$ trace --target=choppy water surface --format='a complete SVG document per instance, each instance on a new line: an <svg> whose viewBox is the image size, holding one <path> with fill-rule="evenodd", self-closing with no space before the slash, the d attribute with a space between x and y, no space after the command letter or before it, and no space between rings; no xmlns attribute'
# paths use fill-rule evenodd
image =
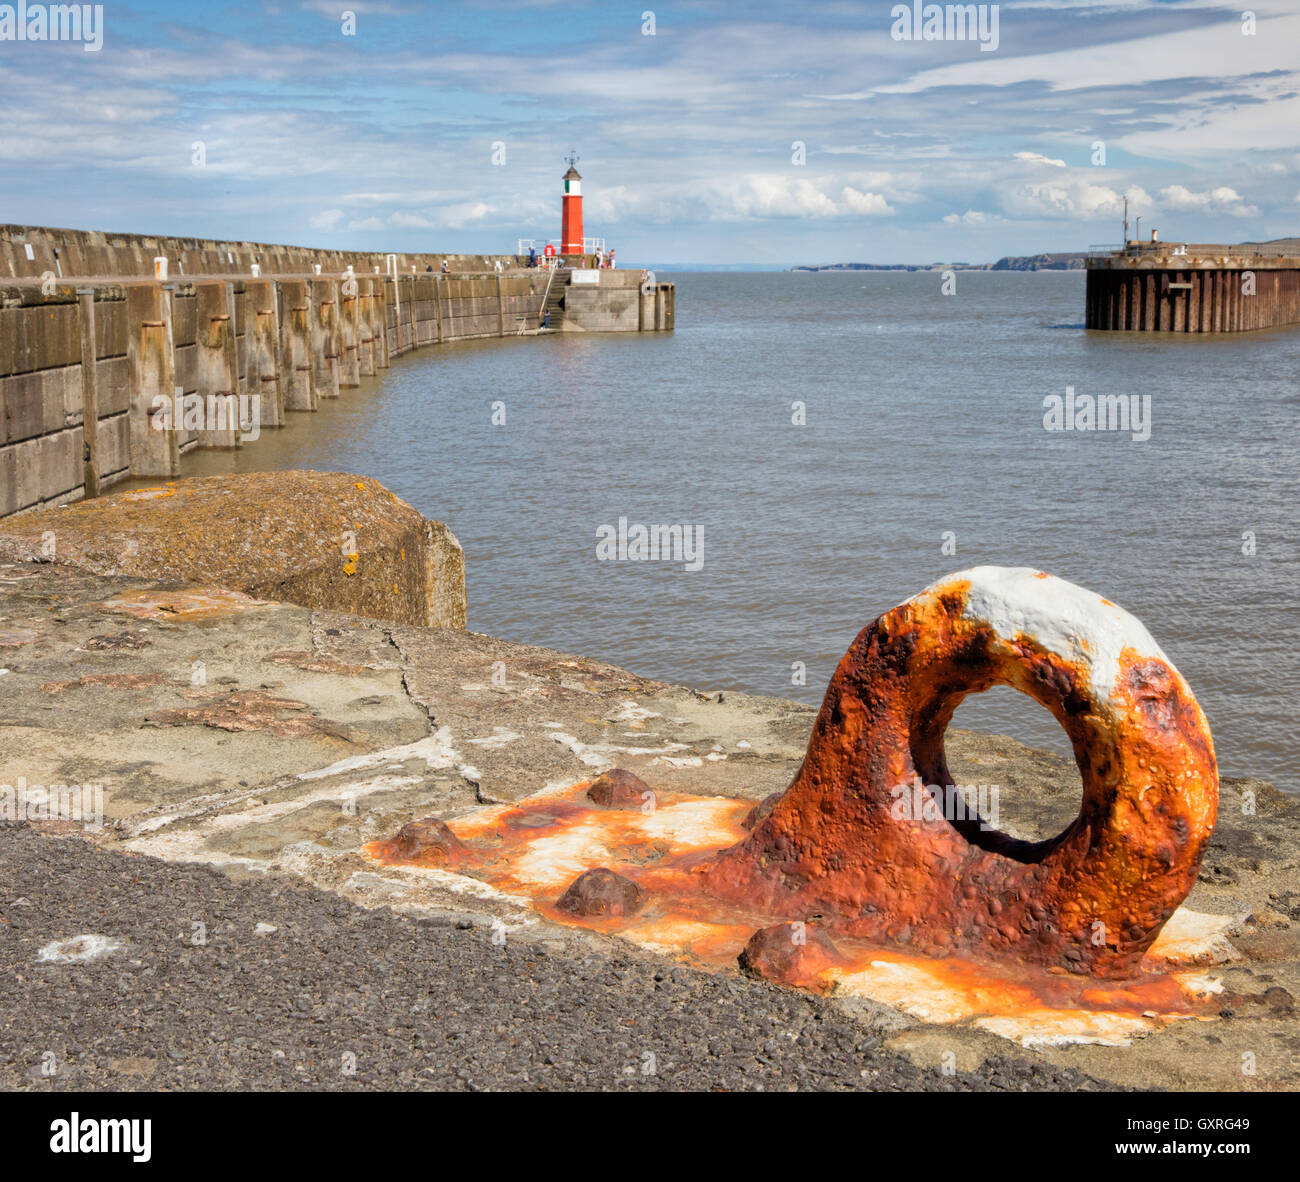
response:
<svg viewBox="0 0 1300 1182"><path fill-rule="evenodd" d="M643 674L717 690L738 689L819 701L836 662L864 624L946 572L982 563L1037 566L1103 594L1138 615L1188 679L1209 717L1225 774L1262 775L1293 791L1300 767L1292 734L1297 696L1297 415L1300 410L1300 330L1199 339L1084 333L1082 273L959 273L956 295L942 296L937 273L828 273L816 274L678 274L675 335L577 335L437 347L402 360L378 379L234 454L202 453L186 459L185 474L292 467L356 471L376 477L428 515L449 522L466 549L472 629L613 661ZM1150 394L1152 437L1044 430L1043 399L1070 386L1080 394ZM682 523L703 530L703 569L688 573L679 562L598 562L597 530L628 523ZM1012 691L995 691L966 701L957 721L1066 752L1064 736L1045 710ZM807 685L791 684L794 662L807 665ZM806 426L792 425L793 402L806 404ZM505 426L492 425L492 403L505 403ZM945 530L955 535L956 556L942 553ZM1242 553L1249 530L1257 553Z"/></svg>

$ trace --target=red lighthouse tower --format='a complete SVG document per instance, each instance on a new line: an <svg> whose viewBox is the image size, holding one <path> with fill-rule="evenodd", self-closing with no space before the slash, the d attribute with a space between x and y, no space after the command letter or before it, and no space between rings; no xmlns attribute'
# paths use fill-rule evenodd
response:
<svg viewBox="0 0 1300 1182"><path fill-rule="evenodd" d="M572 152L567 159L569 167L563 178L561 255L580 255L584 254L581 178L575 167L578 156Z"/></svg>

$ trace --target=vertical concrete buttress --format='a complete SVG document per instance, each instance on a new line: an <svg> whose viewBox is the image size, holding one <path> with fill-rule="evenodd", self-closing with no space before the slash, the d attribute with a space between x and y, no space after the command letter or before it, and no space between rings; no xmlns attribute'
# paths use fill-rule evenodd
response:
<svg viewBox="0 0 1300 1182"><path fill-rule="evenodd" d="M260 399L261 426L266 427L284 426L284 395L281 377L281 357L279 315L279 284L274 281L246 282L246 331L249 335L247 383L251 395Z"/></svg>
<svg viewBox="0 0 1300 1182"><path fill-rule="evenodd" d="M340 286L341 311L339 324L340 346L340 364L339 383L341 387L354 388L360 386L360 306L361 302L360 281L354 277L342 282Z"/></svg>
<svg viewBox="0 0 1300 1182"><path fill-rule="evenodd" d="M339 369L339 329L338 322L339 281L332 279L310 280L313 291L311 325L311 358L314 369L314 381L318 398L338 398L340 390Z"/></svg>
<svg viewBox="0 0 1300 1182"><path fill-rule="evenodd" d="M196 284L197 393L203 404L203 418L198 433L198 446L212 448L234 448L240 445L239 389L234 320L229 310L230 282Z"/></svg>
<svg viewBox="0 0 1300 1182"><path fill-rule="evenodd" d="M378 342L376 338L375 325L376 302L382 298L382 290L377 296L376 291L377 280L370 278L359 280L357 329L358 339L358 373L362 376L375 376L377 366Z"/></svg>
<svg viewBox="0 0 1300 1182"><path fill-rule="evenodd" d="M179 452L173 402L176 380L171 291L157 284L131 286L127 288L130 455L130 475L142 477L178 475Z"/></svg>
<svg viewBox="0 0 1300 1182"><path fill-rule="evenodd" d="M370 303L372 336L374 344L374 364L377 369L389 368L392 349L387 324L386 303L386 284L382 278L376 277L371 280L371 289L372 297Z"/></svg>
<svg viewBox="0 0 1300 1182"><path fill-rule="evenodd" d="M285 386L285 406L287 411L316 411L318 402L313 372L311 319L311 283L306 280L290 280L283 283L285 306L283 324L284 350L283 374Z"/></svg>
<svg viewBox="0 0 1300 1182"><path fill-rule="evenodd" d="M99 411L95 303L93 290L78 290L83 446L83 481L85 498L97 497L100 491L98 433Z"/></svg>

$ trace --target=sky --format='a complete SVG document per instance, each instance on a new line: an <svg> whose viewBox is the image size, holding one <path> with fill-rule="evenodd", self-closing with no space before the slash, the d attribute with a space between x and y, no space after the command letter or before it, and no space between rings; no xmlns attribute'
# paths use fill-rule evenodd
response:
<svg viewBox="0 0 1300 1182"><path fill-rule="evenodd" d="M0 222L362 249L486 253L513 251L518 238L557 239L565 155L579 153L587 235L604 237L627 263L987 262L1008 254L1077 250L1120 241L1123 200L1167 241L1249 241L1300 234L1300 0L1262 0L1249 10L1206 0L1044 0L983 6L984 37L909 40L899 5L873 2L618 2L358 0L285 0L269 3L107 2L102 7L102 44L5 39L5 6L0 4Z"/></svg>

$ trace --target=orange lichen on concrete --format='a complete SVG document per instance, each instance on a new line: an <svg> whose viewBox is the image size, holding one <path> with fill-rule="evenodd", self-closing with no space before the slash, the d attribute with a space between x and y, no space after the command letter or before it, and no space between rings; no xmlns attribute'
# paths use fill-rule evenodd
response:
<svg viewBox="0 0 1300 1182"><path fill-rule="evenodd" d="M242 593L218 588L197 588L193 590L147 590L123 592L102 602L102 606L107 610L120 612L143 619L188 621L223 617L254 609L274 606L271 601L261 600Z"/></svg>

